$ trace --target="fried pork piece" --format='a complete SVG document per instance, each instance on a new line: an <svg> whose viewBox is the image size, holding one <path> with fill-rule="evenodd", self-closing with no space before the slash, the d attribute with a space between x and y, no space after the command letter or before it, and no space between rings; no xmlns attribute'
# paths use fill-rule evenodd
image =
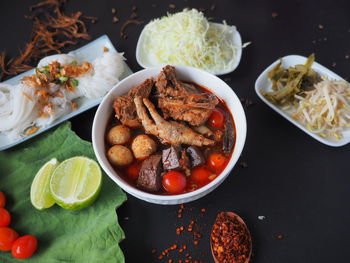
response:
<svg viewBox="0 0 350 263"><path fill-rule="evenodd" d="M174 67L167 65L163 69L158 76L155 84L159 93L158 106L162 111L165 119L171 117L176 120L182 120L187 122L194 126L198 126L204 124L212 113L212 111L218 103L218 98L214 95L209 93L201 92L194 86L180 81L176 78L175 69Z"/></svg>
<svg viewBox="0 0 350 263"><path fill-rule="evenodd" d="M146 98L136 97L134 100L136 106L137 114L139 118L142 122L143 127L147 133L152 134L158 137L165 143L169 143L173 145L178 145L185 144L189 145L202 146L213 145L215 142L212 140L208 139L192 130L192 129L186 126L175 121L167 121L162 118L155 108L155 106ZM145 106L146 106L152 118L152 120L148 115Z"/></svg>
<svg viewBox="0 0 350 263"><path fill-rule="evenodd" d="M136 128L141 126L141 123L138 118L134 102L135 97L147 98L149 95L154 84L154 78L149 78L139 85L130 90L126 95L120 96L115 99L114 103L115 117L121 121L125 125L132 128Z"/></svg>

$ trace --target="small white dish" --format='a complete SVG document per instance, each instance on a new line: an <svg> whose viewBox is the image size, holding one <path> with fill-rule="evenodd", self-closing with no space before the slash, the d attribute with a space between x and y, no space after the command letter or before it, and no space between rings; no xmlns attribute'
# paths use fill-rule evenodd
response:
<svg viewBox="0 0 350 263"><path fill-rule="evenodd" d="M102 98L92 99L84 98L80 98L76 101L79 107L76 111L74 111L60 118L50 125L46 127L40 129L35 133L31 135L27 136L15 140L9 139L5 134L0 134L0 151L4 150L23 142L53 127L93 107L97 105L101 102ZM103 53L103 48L106 47L110 50L117 51L113 45L107 35L104 35L93 41L88 44L68 53L73 55L85 61L92 61ZM21 79L25 76L31 75L35 73L35 69L33 69L3 82L3 83L14 84L14 85L19 83ZM124 72L120 79L122 79L133 73L128 66L124 61Z"/></svg>
<svg viewBox="0 0 350 263"><path fill-rule="evenodd" d="M196 200L211 192L223 182L237 162L243 149L245 143L247 128L245 114L241 103L237 96L227 84L219 78L205 71L191 67L183 66L176 66L176 72L179 79L196 83L207 88L224 101L231 112L233 116L235 126L236 138L234 149L230 160L225 169L210 183L194 191L183 194L173 195L162 195L145 192L126 182L121 175L118 174L109 162L106 156L105 131L108 123L114 111L113 104L115 97L125 94L133 87L138 85L148 78L157 76L162 69L162 66L142 70L131 75L120 82L104 97L96 112L93 123L92 132L92 136L93 148L98 161L102 168L112 180L128 193L140 199L151 203L167 205L184 203Z"/></svg>
<svg viewBox="0 0 350 263"><path fill-rule="evenodd" d="M272 70L272 68L276 66L279 60L277 60L264 70L257 79L255 83L255 90L260 99L264 102L270 107L282 116L309 135L318 141L329 146L338 147L348 144L350 141L350 128L345 128L342 133L343 138L339 140L333 137L324 138L310 131L300 123L292 118L288 113L277 106L268 101L261 93L261 91L272 91L272 84L268 78L268 72ZM312 69L313 69L322 76L324 76L330 79L342 80L345 81L344 79L330 70L316 62L312 63ZM289 55L282 58L282 66L286 68L300 64L305 64L307 58L299 55Z"/></svg>
<svg viewBox="0 0 350 263"><path fill-rule="evenodd" d="M137 43L136 52L136 59L139 65L144 68L148 68L158 66L165 66L167 63L160 64L156 62L158 60L143 48L144 44L145 32L144 34L147 24L142 31L140 35ZM228 26L228 29L226 37L233 39L233 44L237 46L237 47L241 47L236 50L236 58L235 62L232 67L222 71L218 72L209 72L215 75L222 75L230 73L234 71L238 66L240 62L242 54L242 48L243 48L240 34L237 30L235 26ZM213 26L220 28L224 27L224 25L219 23L209 23Z"/></svg>

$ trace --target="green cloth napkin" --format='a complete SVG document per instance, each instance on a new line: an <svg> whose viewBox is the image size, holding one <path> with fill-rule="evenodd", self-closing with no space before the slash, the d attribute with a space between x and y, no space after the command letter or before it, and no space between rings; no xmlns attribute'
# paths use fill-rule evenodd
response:
<svg viewBox="0 0 350 263"><path fill-rule="evenodd" d="M126 199L126 194L103 173L103 183L100 194L95 202L89 207L79 211L72 211L66 210L56 205L48 209L41 211L36 210L30 203L30 189L32 181L36 173L42 165L55 156L60 162L70 157L82 155L96 160L91 143L79 138L70 128L70 123L66 122L57 128L36 137L25 143L21 144L14 148L0 152L0 191L4 192L8 200L6 207L12 215L12 221L10 227L14 228L20 235L32 234L38 238L38 250L31 258L24 260L14 259L10 252L0 251L0 263L17 262L54 263L58 262L95 263L117 263L124 262L124 256L119 246L119 242L125 237L123 231L119 225L115 211Z"/></svg>

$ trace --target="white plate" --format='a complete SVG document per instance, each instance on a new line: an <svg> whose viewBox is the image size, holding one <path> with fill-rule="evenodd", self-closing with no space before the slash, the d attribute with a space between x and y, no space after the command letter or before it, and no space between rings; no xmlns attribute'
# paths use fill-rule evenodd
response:
<svg viewBox="0 0 350 263"><path fill-rule="evenodd" d="M145 30L147 26L147 24L142 31L139 37L136 50L136 58L139 65L144 68L149 68L157 66L164 66L167 64L158 64L156 63L157 59L153 57L150 53L143 49L144 35ZM229 38L233 38L233 43L234 45L242 47L242 42L241 37L235 26L228 26L228 31L226 37ZM209 72L216 75L222 75L227 74L232 72L236 69L240 62L242 53L242 48L238 48L236 52L236 60L233 66L230 68L223 71L217 72ZM210 23L211 25L219 28L224 26L223 24L215 23Z"/></svg>
<svg viewBox="0 0 350 263"><path fill-rule="evenodd" d="M56 120L55 122L48 126L40 129L35 133L29 136L28 136L14 140L9 139L6 135L0 134L0 150L4 150L23 142L65 121L99 104L103 98L103 97L95 99L80 98L76 101L78 105L78 109ZM85 61L92 61L103 53L103 48L106 47L110 50L117 51L113 45L107 35L104 35L82 47L70 52L69 53ZM21 74L8 80L4 81L4 83L13 84L18 84L21 78L25 76L35 74L35 69L32 70L28 71ZM128 66L124 61L124 72L120 79L122 79L133 73Z"/></svg>
<svg viewBox="0 0 350 263"><path fill-rule="evenodd" d="M301 124L297 121L290 117L288 113L277 106L268 101L261 93L261 91L272 91L272 84L268 78L268 72L280 61L277 60L263 71L258 78L255 83L255 89L257 94L260 98L263 101L270 107L289 121L309 135L320 142L327 145L335 147L339 147L344 145L350 142L350 128L345 128L342 133L343 138L339 140L333 137L323 138L316 134L311 132L307 129ZM345 81L344 79L330 70L316 62L312 63L312 69L313 69L322 76L324 76L330 79L342 80ZM290 55L282 58L282 66L286 68L300 64L305 64L307 58L302 56L296 55Z"/></svg>

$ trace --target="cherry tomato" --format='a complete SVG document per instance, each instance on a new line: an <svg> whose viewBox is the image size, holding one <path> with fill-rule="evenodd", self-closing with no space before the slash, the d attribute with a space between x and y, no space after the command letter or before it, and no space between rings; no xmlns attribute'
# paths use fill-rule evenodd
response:
<svg viewBox="0 0 350 263"><path fill-rule="evenodd" d="M198 184L205 184L209 182L210 181L209 178L212 174L213 173L206 168L202 166L198 166L200 167L195 167L191 172L191 177L192 181L196 182Z"/></svg>
<svg viewBox="0 0 350 263"><path fill-rule="evenodd" d="M0 208L3 207L5 207L6 202L6 198L3 192L0 191Z"/></svg>
<svg viewBox="0 0 350 263"><path fill-rule="evenodd" d="M208 163L211 169L215 170L216 171L220 172L224 169L227 162L227 159L223 154L219 153L214 153L210 155L209 155L208 159Z"/></svg>
<svg viewBox="0 0 350 263"><path fill-rule="evenodd" d="M130 179L135 180L138 178L141 165L138 163L133 163L126 168L126 173L127 175Z"/></svg>
<svg viewBox="0 0 350 263"><path fill-rule="evenodd" d="M208 122L212 127L217 128L222 128L224 124L225 118L223 113L218 109L214 109L208 120Z"/></svg>
<svg viewBox="0 0 350 263"><path fill-rule="evenodd" d="M163 177L163 186L165 190L169 193L174 194L178 194L182 192L186 189L186 186L187 182L186 177L183 173L176 171L168 171Z"/></svg>
<svg viewBox="0 0 350 263"><path fill-rule="evenodd" d="M10 225L11 219L10 213L4 208L0 208L0 227L6 227Z"/></svg>
<svg viewBox="0 0 350 263"><path fill-rule="evenodd" d="M24 259L30 257L36 251L37 247L37 240L34 236L30 235L27 235L20 237L13 243L12 248L12 256L15 258L20 259Z"/></svg>
<svg viewBox="0 0 350 263"><path fill-rule="evenodd" d="M10 251L12 247L13 244L18 237L18 233L11 228L7 227L1 227L0 230L0 251Z"/></svg>

